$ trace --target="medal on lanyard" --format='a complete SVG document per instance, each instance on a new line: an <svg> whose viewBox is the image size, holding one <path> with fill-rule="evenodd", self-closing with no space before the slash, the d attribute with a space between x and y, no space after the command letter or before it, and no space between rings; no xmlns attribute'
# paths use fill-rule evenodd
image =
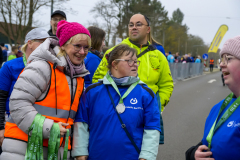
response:
<svg viewBox="0 0 240 160"><path fill-rule="evenodd" d="M116 84L113 80L109 74L108 72L106 75L106 77L116 91L119 95L120 96L120 100L117 106L116 107L117 112L120 114L124 112L126 108L123 102L123 99L127 97L128 95L135 87L139 82L141 80L139 80L131 85L128 89L123 96L122 98L121 95Z"/></svg>
<svg viewBox="0 0 240 160"><path fill-rule="evenodd" d="M126 107L125 107L124 103L119 103L116 107L117 112L120 114L124 112Z"/></svg>
<svg viewBox="0 0 240 160"><path fill-rule="evenodd" d="M230 93L224 101L225 102L223 102L217 117L208 134L206 138L206 139L208 143L208 147L209 149L211 148L211 144L212 138L217 129L227 120L238 107L240 104L240 97L237 98L233 103L225 112L219 120L217 123L217 121L219 117L219 116L222 112L228 105L231 101L233 96L233 93Z"/></svg>

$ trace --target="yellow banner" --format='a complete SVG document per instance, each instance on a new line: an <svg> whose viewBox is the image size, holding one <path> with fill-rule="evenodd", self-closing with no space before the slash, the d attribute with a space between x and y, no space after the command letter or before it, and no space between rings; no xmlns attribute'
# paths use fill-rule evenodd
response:
<svg viewBox="0 0 240 160"><path fill-rule="evenodd" d="M221 25L218 30L212 42L211 41L211 46L209 48L208 53L212 52L217 53L218 49L219 46L222 40L222 39L227 31L228 31L228 26L226 25Z"/></svg>

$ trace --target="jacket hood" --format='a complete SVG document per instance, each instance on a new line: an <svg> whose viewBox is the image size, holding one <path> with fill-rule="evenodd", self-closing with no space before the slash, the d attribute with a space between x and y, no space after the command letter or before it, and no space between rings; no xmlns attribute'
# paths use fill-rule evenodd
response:
<svg viewBox="0 0 240 160"><path fill-rule="evenodd" d="M66 67L67 63L65 57L63 56L57 56L57 55L60 50L58 43L58 41L52 38L47 38L46 40L33 51L28 58L27 63L30 63L31 61L40 60L47 61L53 63L57 63L57 66L60 67Z"/></svg>

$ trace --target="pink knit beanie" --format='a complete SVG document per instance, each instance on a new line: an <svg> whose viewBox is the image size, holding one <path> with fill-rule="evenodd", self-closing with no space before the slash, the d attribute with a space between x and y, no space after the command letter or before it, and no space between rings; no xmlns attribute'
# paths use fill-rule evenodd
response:
<svg viewBox="0 0 240 160"><path fill-rule="evenodd" d="M86 34L91 38L90 32L82 25L76 22L68 22L64 20L63 20L59 22L58 21L57 30L56 34L59 39L59 42L60 46L64 45L70 38L77 34L83 33L81 34Z"/></svg>
<svg viewBox="0 0 240 160"><path fill-rule="evenodd" d="M240 36L236 36L236 37L229 39L225 42L220 52L220 56L221 56L225 53L231 54L232 55L238 58L239 60L240 58Z"/></svg>

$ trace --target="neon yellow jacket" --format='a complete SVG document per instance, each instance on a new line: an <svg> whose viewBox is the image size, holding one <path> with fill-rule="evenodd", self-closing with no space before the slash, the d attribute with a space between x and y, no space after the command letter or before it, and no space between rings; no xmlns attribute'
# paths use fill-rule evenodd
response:
<svg viewBox="0 0 240 160"><path fill-rule="evenodd" d="M170 98L174 87L170 69L166 58L159 50L155 50L153 51L149 51L137 59L140 61L140 65L138 68L138 75L141 80L142 81L147 84L149 88L153 90L155 94L158 92L161 100L162 110L161 108L162 111L169 101ZM111 51L112 51L114 47L108 50L107 50L103 58L94 74L92 81L94 83L98 82L98 79L102 79L106 74L108 70L107 67L107 60L105 56L107 54ZM140 48L136 45L130 42L128 38L123 40L121 44L126 44L133 48L134 48L139 52L136 54L140 54L143 51L148 48L147 46Z"/></svg>

